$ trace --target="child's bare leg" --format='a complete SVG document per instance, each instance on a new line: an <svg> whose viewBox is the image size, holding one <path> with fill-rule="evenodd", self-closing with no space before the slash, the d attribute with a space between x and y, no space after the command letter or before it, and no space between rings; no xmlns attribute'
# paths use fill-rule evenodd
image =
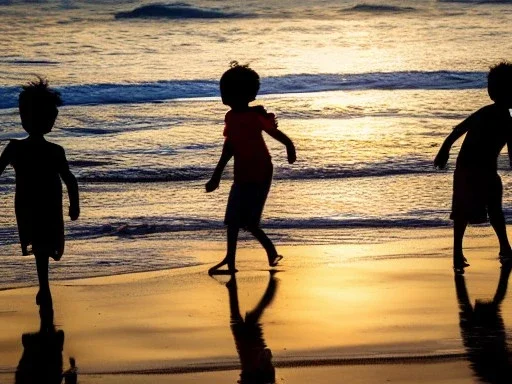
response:
<svg viewBox="0 0 512 384"><path fill-rule="evenodd" d="M470 266L466 262L463 252L462 244L465 231L468 223L464 220L456 219L454 221L454 238L453 259L453 263L455 268Z"/></svg>
<svg viewBox="0 0 512 384"><path fill-rule="evenodd" d="M503 213L501 212L497 214L490 214L490 222L498 238L500 246L500 256L509 258L512 257L512 250L508 238L506 230L506 224Z"/></svg>
<svg viewBox="0 0 512 384"><path fill-rule="evenodd" d="M276 266L278 261L283 258L277 252L275 247L272 242L260 227L255 226L251 226L246 229L260 242L260 244L263 246L267 253L268 261L270 266Z"/></svg>
<svg viewBox="0 0 512 384"><path fill-rule="evenodd" d="M49 266L49 258L45 255L35 254L37 272L38 276L39 284L39 291L36 296L36 302L39 306L42 303L48 304L52 302L52 300L49 283L49 274L48 270Z"/></svg>
<svg viewBox="0 0 512 384"><path fill-rule="evenodd" d="M238 271L235 268L235 258L236 254L237 242L239 230L238 226L228 225L227 232L227 253L225 258L220 262L211 268L209 269L208 273L211 274L216 272L220 268L227 264L229 272L234 273Z"/></svg>

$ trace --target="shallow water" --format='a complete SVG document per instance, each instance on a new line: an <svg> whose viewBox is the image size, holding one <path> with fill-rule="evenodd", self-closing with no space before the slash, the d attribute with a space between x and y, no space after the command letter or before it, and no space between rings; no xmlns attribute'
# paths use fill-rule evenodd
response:
<svg viewBox="0 0 512 384"><path fill-rule="evenodd" d="M485 89L487 66L505 58L512 46L509 36L512 11L509 4L478 4L474 2L392 1L383 2L323 1L242 2L204 1L180 5L173 3L160 11L160 17L115 18L116 14L137 9L150 1L82 2L69 1L32 3L0 1L0 28L5 44L0 45L0 142L24 136L15 107L19 85L32 78L35 72L46 76L61 91L65 104L48 139L64 146L73 171L78 177L82 195L82 217L76 223L67 223L68 249L63 261L51 271L54 278L75 277L184 266L199 262L193 255L197 241L216 241L221 249L224 236L222 218L230 183L231 165L227 169L220 190L208 195L202 190L220 155L225 108L218 98L217 81L232 59L251 64L262 76L261 103L277 114L280 126L297 144L298 160L292 167L286 163L285 149L267 137L275 167L274 182L262 223L277 244L380 242L390 238L389 228L401 229L447 226L451 195L451 172L459 143L453 149L448 171L435 171L431 164L438 147L451 128L473 111L489 102ZM9 169L0 180L0 286L34 283L34 274L24 272L33 260L20 257L13 207L13 173ZM507 160L500 158L500 171L504 176L504 207L511 212ZM215 18L204 18L214 12Z"/></svg>

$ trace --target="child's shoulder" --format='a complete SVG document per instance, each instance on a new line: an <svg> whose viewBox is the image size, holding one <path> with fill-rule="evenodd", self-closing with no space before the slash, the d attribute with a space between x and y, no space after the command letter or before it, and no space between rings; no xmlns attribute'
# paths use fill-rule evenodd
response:
<svg viewBox="0 0 512 384"><path fill-rule="evenodd" d="M9 139L7 145L4 147L8 150L15 150L21 148L26 140L26 138L24 139Z"/></svg>
<svg viewBox="0 0 512 384"><path fill-rule="evenodd" d="M472 115L478 116L484 118L492 117L497 116L510 116L508 109L501 106L495 103L493 103L482 107L473 113Z"/></svg>
<svg viewBox="0 0 512 384"><path fill-rule="evenodd" d="M48 141L46 141L46 142L49 147L50 148L57 151L64 151L64 149L61 145Z"/></svg>
<svg viewBox="0 0 512 384"><path fill-rule="evenodd" d="M253 108L253 113L255 113L258 119L263 125L263 129L266 130L271 130L277 128L278 125L276 117L274 113L270 113L262 106L256 106L251 108Z"/></svg>
<svg viewBox="0 0 512 384"><path fill-rule="evenodd" d="M42 153L46 153L52 156L57 156L59 157L65 154L64 148L60 145L46 140L47 139L42 139L44 140L37 140L34 144L36 145L37 151L41 151Z"/></svg>
<svg viewBox="0 0 512 384"><path fill-rule="evenodd" d="M255 113L264 117L267 117L269 114L264 106L260 105L255 106L251 107L250 106L249 110L254 113Z"/></svg>
<svg viewBox="0 0 512 384"><path fill-rule="evenodd" d="M492 103L494 104L487 105L483 107L478 110L472 115L474 120L480 121L483 124L488 125L488 124L500 126L506 125L508 126L512 120L511 114L510 110L502 105L496 103Z"/></svg>
<svg viewBox="0 0 512 384"><path fill-rule="evenodd" d="M499 114L496 108L495 104L490 104L480 108L469 115L461 124L462 125L477 126L481 124L487 124L490 120L494 120Z"/></svg>
<svg viewBox="0 0 512 384"><path fill-rule="evenodd" d="M235 110L231 109L225 114L226 118L254 118L256 114L256 116L260 116L268 118L269 117L274 117L274 113L268 113L264 106L259 105L255 106L252 106L242 110Z"/></svg>
<svg viewBox="0 0 512 384"><path fill-rule="evenodd" d="M250 107L242 111L236 111L230 110L226 115L225 121L226 127L243 125L261 129L262 130L270 130L277 127L277 121L273 113L268 113L263 106L253 106L255 107Z"/></svg>
<svg viewBox="0 0 512 384"><path fill-rule="evenodd" d="M60 145L52 142L46 141L47 145L48 145L48 149L47 149L49 153L60 161L62 161L66 157L64 148Z"/></svg>

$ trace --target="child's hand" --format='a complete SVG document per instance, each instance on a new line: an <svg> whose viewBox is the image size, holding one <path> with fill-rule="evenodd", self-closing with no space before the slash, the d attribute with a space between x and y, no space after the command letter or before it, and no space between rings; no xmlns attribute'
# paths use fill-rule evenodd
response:
<svg viewBox="0 0 512 384"><path fill-rule="evenodd" d="M71 207L70 205L69 212L69 216L72 221L76 221L79 217L80 213L80 211L79 207Z"/></svg>
<svg viewBox="0 0 512 384"><path fill-rule="evenodd" d="M287 147L287 156L288 162L289 164L293 164L296 160L296 151L294 147L293 146L291 147Z"/></svg>
<svg viewBox="0 0 512 384"><path fill-rule="evenodd" d="M445 168L449 158L449 151L448 151L443 148L442 147L434 160L434 167L435 167L439 169L443 169Z"/></svg>
<svg viewBox="0 0 512 384"><path fill-rule="evenodd" d="M218 188L219 186L220 180L212 178L205 184L205 188L207 193L212 192Z"/></svg>

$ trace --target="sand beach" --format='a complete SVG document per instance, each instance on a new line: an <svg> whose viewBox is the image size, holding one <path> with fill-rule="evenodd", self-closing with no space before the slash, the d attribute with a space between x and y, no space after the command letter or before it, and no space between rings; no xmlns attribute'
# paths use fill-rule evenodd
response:
<svg viewBox="0 0 512 384"><path fill-rule="evenodd" d="M69 368L69 357L76 359L80 384L241 383L512 383L508 346L512 308L507 292L509 269L500 268L497 241L489 225L468 228L463 250L471 265L463 276L455 277L452 268L451 200L454 168L461 140L453 146L446 170L434 169L433 159L452 128L490 101L486 87L489 66L509 58L512 9L509 1L327 0L261 0L257 1L201 0L159 2L155 0L0 0L0 151L13 139L25 138L17 105L21 86L41 75L62 95L63 104L48 140L62 146L79 187L81 208L79 221L65 220L66 247L61 261L49 263L55 328L42 336L36 296L38 279L33 257L22 257L14 206L15 172L10 166L0 177L0 384L9 384L36 371L37 360L57 374ZM228 164L218 190L205 194L205 187L223 150L226 107L221 100L218 82L233 60L257 70L262 85L254 103L276 115L280 129L294 141L298 160L291 165L282 144L264 135L273 163L273 180L261 224L285 259L270 273L264 252L248 233L240 234L236 281L227 275L208 276L207 271L225 255L226 233L223 221L233 175L233 161ZM503 210L508 223L512 220L512 201L509 160L504 150L497 163L503 182ZM69 201L64 193L63 209L67 213Z"/></svg>
<svg viewBox="0 0 512 384"><path fill-rule="evenodd" d="M242 316L256 306L273 279L276 287L272 302L265 307L260 322L263 340L271 352L277 382L303 383L314 382L376 383L380 382L475 383L482 370L474 360L476 356L462 336L460 310L450 255L451 232L446 229L410 230L411 240L391 241L373 245L307 246L283 247L284 261L273 275L266 269L263 250L246 248L239 251L235 290ZM80 383L138 383L237 382L240 374L240 362L230 324L230 275L210 277L206 271L216 252L202 251L197 257L208 264L172 270L53 282L55 326L65 334L63 351L64 369L70 356L76 358ZM1 382L11 382L23 352L21 340L23 333L38 332L39 318L34 299L36 287L0 291L0 340ZM496 254L496 244L489 227L472 229L474 235L467 240L467 256L471 264L464 276L459 277L458 289L465 285L472 304L477 300L492 300L497 289L501 270ZM499 311L505 326L512 320L512 304L504 299Z"/></svg>

